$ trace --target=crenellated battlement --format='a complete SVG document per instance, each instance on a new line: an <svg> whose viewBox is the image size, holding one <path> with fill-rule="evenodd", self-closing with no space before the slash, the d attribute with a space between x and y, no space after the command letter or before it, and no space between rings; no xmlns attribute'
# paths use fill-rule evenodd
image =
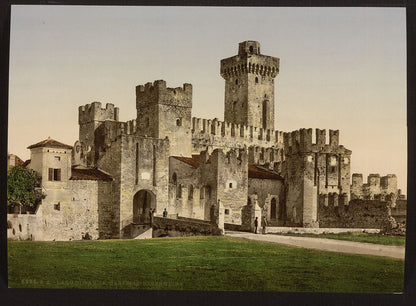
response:
<svg viewBox="0 0 416 306"><path fill-rule="evenodd" d="M212 120L193 117L192 120L192 133L201 135L205 134L223 137L229 137L234 139L238 141L244 139L249 140L254 139L279 144L277 143L283 144L283 132L277 131L239 124L220 121L216 118Z"/></svg>
<svg viewBox="0 0 416 306"><path fill-rule="evenodd" d="M260 52L260 44L255 41L246 41L239 43L238 55L221 60L220 65L220 74L225 79L243 74L247 74L249 73L262 76L268 76L272 78L275 78L279 72L279 63L280 59L275 57L263 55Z"/></svg>
<svg viewBox="0 0 416 306"><path fill-rule="evenodd" d="M192 85L188 83L184 83L183 87L171 88L166 87L166 81L162 80L157 80L153 82L154 83L149 82L144 85L140 85L136 86L136 105L139 109L139 105L160 104L176 105L177 106L192 107Z"/></svg>
<svg viewBox="0 0 416 306"><path fill-rule="evenodd" d="M331 149L341 148L343 146L339 146L339 130L329 130L329 139L327 140L326 134L327 134L325 129L315 129L315 142L313 142L313 128L306 129L302 128L291 132L287 132L283 133L283 142L285 150L289 153L306 152L321 150L324 148Z"/></svg>
<svg viewBox="0 0 416 306"><path fill-rule="evenodd" d="M228 62L225 60L221 61L221 76L224 78L234 77L243 74L247 74L249 73L262 76L267 76L275 78L279 72L279 66L278 61L274 63L267 59L258 59L249 62L237 65L235 62Z"/></svg>
<svg viewBox="0 0 416 306"><path fill-rule="evenodd" d="M94 103L84 105L79 107L79 124L90 123L88 122L99 121L112 120L119 121L119 108L114 106L114 104L108 103L106 104L105 108L100 107L102 106L101 102L92 102Z"/></svg>
<svg viewBox="0 0 416 306"><path fill-rule="evenodd" d="M122 126L123 132L123 134L131 135L136 133L137 124L135 123L137 122L136 119L133 119L126 122L123 122L123 128Z"/></svg>
<svg viewBox="0 0 416 306"><path fill-rule="evenodd" d="M248 149L248 154L249 162L250 164L263 165L270 165L274 168L276 164L282 162L284 158L283 155L283 149L281 148L272 147L266 148L258 146L250 146Z"/></svg>
<svg viewBox="0 0 416 306"><path fill-rule="evenodd" d="M369 174L365 183L363 180L363 175L360 173L355 173L352 175L351 196L352 199L368 199L372 200L381 196L382 198L393 193L393 194L398 195L397 182L397 176L394 174L388 174L384 176L380 176L380 174Z"/></svg>

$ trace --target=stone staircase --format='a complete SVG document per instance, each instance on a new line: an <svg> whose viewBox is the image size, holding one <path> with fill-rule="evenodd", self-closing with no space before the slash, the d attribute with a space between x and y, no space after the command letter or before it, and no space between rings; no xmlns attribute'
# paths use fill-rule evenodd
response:
<svg viewBox="0 0 416 306"><path fill-rule="evenodd" d="M151 236L147 237L148 233L151 228L148 224L142 224L130 223L129 225L125 226L122 230L122 239L139 239L141 238L137 238L146 232L147 233L146 238L151 238ZM151 232L150 230L150 234L151 234Z"/></svg>

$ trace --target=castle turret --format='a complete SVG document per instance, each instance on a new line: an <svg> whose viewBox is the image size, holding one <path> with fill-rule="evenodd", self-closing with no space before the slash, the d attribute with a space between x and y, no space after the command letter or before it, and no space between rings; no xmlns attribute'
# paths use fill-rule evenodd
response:
<svg viewBox="0 0 416 306"><path fill-rule="evenodd" d="M136 86L137 129L137 134L144 136L148 136L162 139L168 137L170 141L170 155L185 156L191 157L191 120L192 98L192 84L184 84L183 87L171 88L166 88L166 82L162 80L158 80L153 83L148 83L144 85Z"/></svg>
<svg viewBox="0 0 416 306"><path fill-rule="evenodd" d="M119 108L113 105L115 104L107 103L103 109L101 102L93 102L93 103L85 105L79 107L79 141L84 144L85 148L89 148L89 152L87 155L87 159L88 165L94 165L95 163L94 158L96 149L96 132L99 127L106 121L118 122L119 118Z"/></svg>
<svg viewBox="0 0 416 306"><path fill-rule="evenodd" d="M261 128L274 130L274 79L277 75L279 71L279 58L262 55L260 52L260 44L255 41L246 41L239 44L238 55L225 59L221 60L220 69L221 76L225 79L225 105L224 120L228 122L252 126Z"/></svg>

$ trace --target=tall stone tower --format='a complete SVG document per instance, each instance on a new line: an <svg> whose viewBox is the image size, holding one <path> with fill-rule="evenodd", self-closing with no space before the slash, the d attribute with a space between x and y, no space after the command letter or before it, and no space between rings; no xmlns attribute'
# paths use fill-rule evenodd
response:
<svg viewBox="0 0 416 306"><path fill-rule="evenodd" d="M239 44L238 55L225 59L221 60L220 67L221 76L225 79L225 104L224 121L234 123L248 125L261 128L274 130L274 79L279 72L279 58L262 55L260 52L260 44L255 41L244 41Z"/></svg>
<svg viewBox="0 0 416 306"><path fill-rule="evenodd" d="M192 152L191 125L192 95L192 85L185 83L182 87L172 88L168 88L165 81L158 80L153 83L136 86L137 129L136 134L144 136L144 135L162 139L168 136L170 143L169 155L174 156L184 156L191 157Z"/></svg>

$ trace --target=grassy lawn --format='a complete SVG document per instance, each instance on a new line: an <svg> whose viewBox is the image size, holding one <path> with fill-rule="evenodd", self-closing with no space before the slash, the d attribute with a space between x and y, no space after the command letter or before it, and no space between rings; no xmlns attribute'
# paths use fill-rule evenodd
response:
<svg viewBox="0 0 416 306"><path fill-rule="evenodd" d="M9 272L9 287L56 288L112 288L135 289L196 290L293 291L342 292L384 292L389 293L402 291L404 271L404 260L367 256L333 253L226 237L192 237L188 238L169 238L145 240L123 240L60 242L8 242Z"/></svg>
<svg viewBox="0 0 416 306"><path fill-rule="evenodd" d="M306 237L323 238L343 240L372 243L379 244L388 245L392 245L405 246L405 236L393 236L377 234L373 234L358 232L356 233L351 233L329 234L300 234L296 233L278 234L281 235L295 236Z"/></svg>

